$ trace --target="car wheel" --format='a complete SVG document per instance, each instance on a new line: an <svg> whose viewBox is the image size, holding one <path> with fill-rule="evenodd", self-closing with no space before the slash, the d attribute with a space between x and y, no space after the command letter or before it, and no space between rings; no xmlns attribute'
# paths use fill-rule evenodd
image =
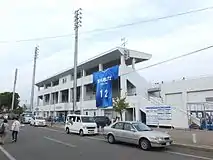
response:
<svg viewBox="0 0 213 160"><path fill-rule="evenodd" d="M80 137L81 136L85 136L84 135L82 128L79 132Z"/></svg>
<svg viewBox="0 0 213 160"><path fill-rule="evenodd" d="M144 150L149 150L151 147L150 141L144 138L140 140L139 143L141 149Z"/></svg>
<svg viewBox="0 0 213 160"><path fill-rule="evenodd" d="M113 135L111 134L109 134L107 138L108 142L111 144L115 143L115 139Z"/></svg>
<svg viewBox="0 0 213 160"><path fill-rule="evenodd" d="M69 128L66 128L66 133L69 134L70 134Z"/></svg>

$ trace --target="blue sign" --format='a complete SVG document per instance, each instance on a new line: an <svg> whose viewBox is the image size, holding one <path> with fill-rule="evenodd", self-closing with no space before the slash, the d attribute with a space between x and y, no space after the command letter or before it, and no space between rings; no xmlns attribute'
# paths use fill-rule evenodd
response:
<svg viewBox="0 0 213 160"><path fill-rule="evenodd" d="M112 81L117 79L119 75L118 76L119 70L119 66L117 65L102 71L101 71L93 73L93 84L97 85L96 86L96 107L105 108L106 108L113 105L112 98Z"/></svg>

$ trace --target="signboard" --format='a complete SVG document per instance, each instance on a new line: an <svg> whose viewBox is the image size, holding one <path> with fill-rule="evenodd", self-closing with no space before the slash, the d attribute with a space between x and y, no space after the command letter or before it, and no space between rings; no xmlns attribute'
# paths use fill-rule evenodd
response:
<svg viewBox="0 0 213 160"><path fill-rule="evenodd" d="M112 98L112 81L117 79L118 77L119 70L119 66L117 65L102 71L101 71L93 73L93 84L96 85L96 107L102 108L106 108L111 106L113 105Z"/></svg>
<svg viewBox="0 0 213 160"><path fill-rule="evenodd" d="M172 120L172 113L171 106L154 106L150 107L146 107L145 109L146 113L146 124L149 125L154 125L163 124L167 123Z"/></svg>

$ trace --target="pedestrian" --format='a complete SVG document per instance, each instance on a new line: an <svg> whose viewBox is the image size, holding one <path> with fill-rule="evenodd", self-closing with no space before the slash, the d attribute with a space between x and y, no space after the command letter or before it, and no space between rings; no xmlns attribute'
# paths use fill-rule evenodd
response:
<svg viewBox="0 0 213 160"><path fill-rule="evenodd" d="M0 126L1 126L0 129L0 137L1 139L0 144L4 145L5 140L9 130L8 120L6 119L4 119L1 125Z"/></svg>
<svg viewBox="0 0 213 160"><path fill-rule="evenodd" d="M17 140L17 136L20 130L20 122L18 121L18 117L16 117L13 123L11 128L12 134L12 142L16 142Z"/></svg>

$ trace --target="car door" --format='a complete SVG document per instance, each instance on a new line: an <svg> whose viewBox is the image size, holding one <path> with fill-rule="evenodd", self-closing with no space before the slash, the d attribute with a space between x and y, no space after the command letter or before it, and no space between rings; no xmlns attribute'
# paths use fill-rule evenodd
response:
<svg viewBox="0 0 213 160"><path fill-rule="evenodd" d="M67 122L67 124L69 128L70 132L75 132L75 121L76 117L74 116L69 116Z"/></svg>
<svg viewBox="0 0 213 160"><path fill-rule="evenodd" d="M79 132L83 125L81 121L81 117L80 116L76 116L76 117L75 121L76 119L75 126L75 131L78 132Z"/></svg>
<svg viewBox="0 0 213 160"><path fill-rule="evenodd" d="M116 141L120 141L123 142L123 137L122 137L124 129L123 131L123 127L124 123L122 122L118 122L112 126L112 131L114 136L116 140Z"/></svg>
<svg viewBox="0 0 213 160"><path fill-rule="evenodd" d="M131 123L124 123L124 131L122 136L124 140L126 143L130 143L134 144L137 143L137 137L134 131L134 129Z"/></svg>

